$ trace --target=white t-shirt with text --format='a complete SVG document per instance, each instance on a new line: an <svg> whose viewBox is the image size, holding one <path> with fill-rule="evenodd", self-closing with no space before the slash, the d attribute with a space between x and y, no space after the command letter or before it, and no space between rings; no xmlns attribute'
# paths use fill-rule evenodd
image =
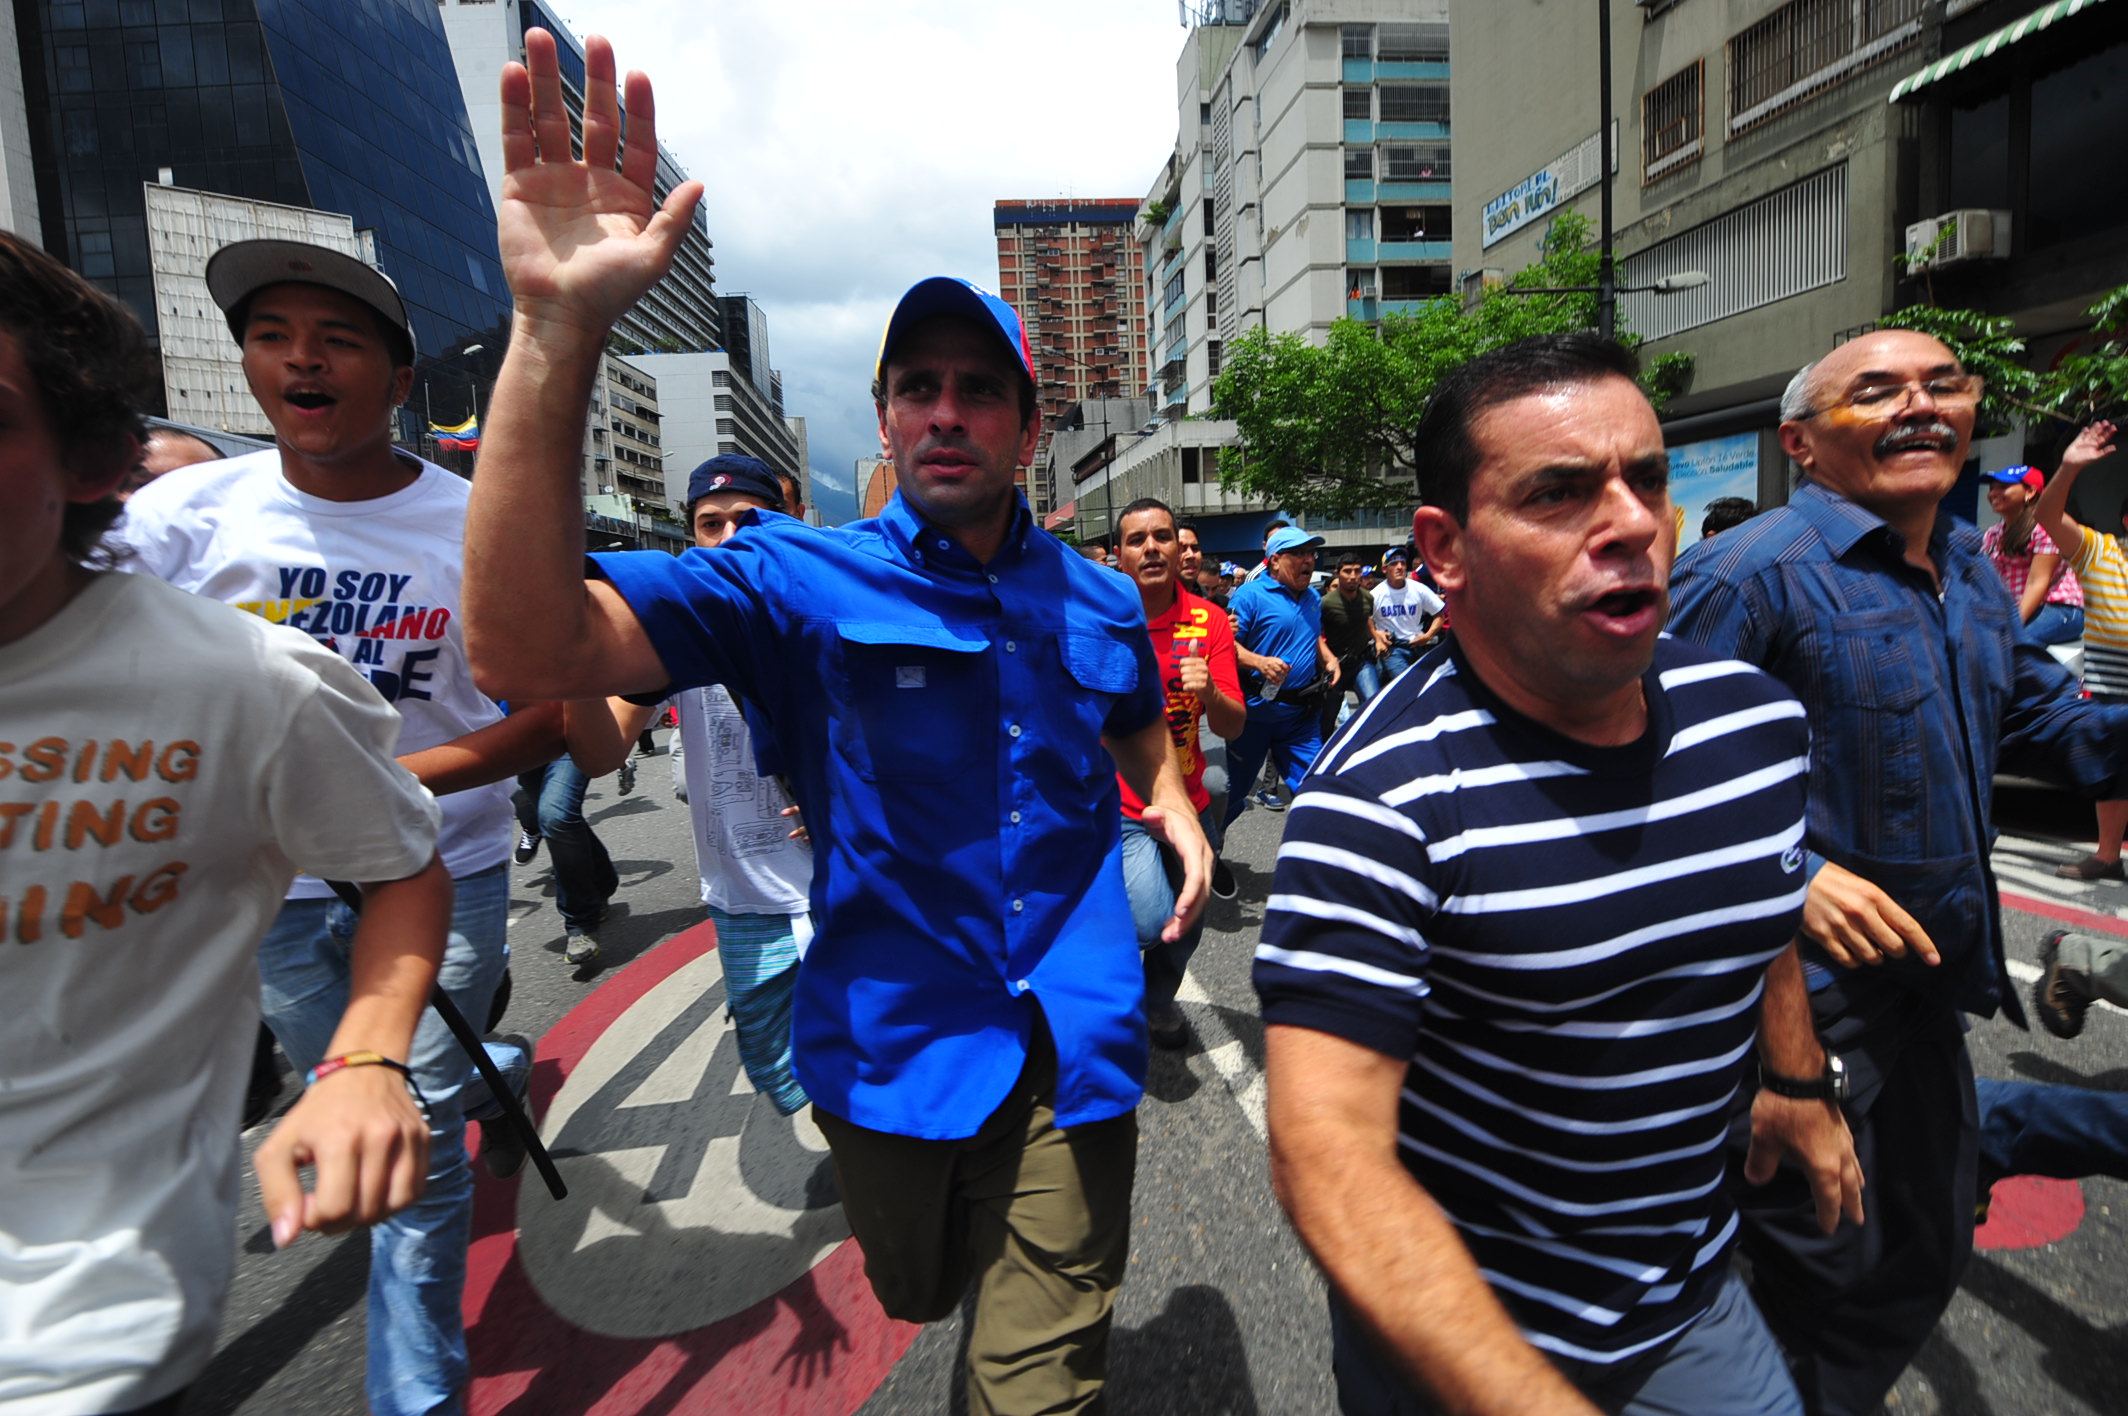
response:
<svg viewBox="0 0 2128 1416"><path fill-rule="evenodd" d="M469 482L425 461L415 482L383 498L341 503L306 495L284 479L277 450L271 450L178 470L155 480L133 498L116 533L137 556L127 564L179 587L305 632L352 663L402 715L401 754L432 748L499 720L501 711L476 688L467 662L460 616L464 524ZM504 862L515 837L508 781L444 796L441 852L450 875L461 878ZM324 898L332 893L323 880L305 876L290 891L291 898Z"/></svg>
<svg viewBox="0 0 2128 1416"><path fill-rule="evenodd" d="M694 831L703 904L734 914L804 915L808 911L813 862L811 848L789 838L796 821L781 812L793 803L777 779L758 773L748 724L724 686L689 689L672 696L684 749L681 755Z"/></svg>
<svg viewBox="0 0 2128 1416"><path fill-rule="evenodd" d="M1427 618L1440 613L1446 605L1439 595L1414 578L1407 578L1402 587L1393 589L1385 582L1375 587L1373 624L1394 643L1410 643L1421 636Z"/></svg>
<svg viewBox="0 0 2128 1416"><path fill-rule="evenodd" d="M0 649L0 1205L0 1410L11 1416L80 1416L144 1406L192 1382L210 1358L233 1261L242 1104L260 1012L256 952L299 865L337 879L397 880L424 867L436 849L436 802L392 756L400 722L351 667L306 638L140 576L104 574L32 635Z"/></svg>

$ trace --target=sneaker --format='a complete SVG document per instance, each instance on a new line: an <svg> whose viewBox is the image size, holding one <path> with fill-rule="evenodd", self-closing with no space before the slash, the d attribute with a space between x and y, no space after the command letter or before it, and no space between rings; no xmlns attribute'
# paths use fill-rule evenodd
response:
<svg viewBox="0 0 2128 1416"><path fill-rule="evenodd" d="M2064 1039L2074 1038L2081 1032L2093 997L2059 961L2060 943L2068 931L2055 929L2041 940L2039 962L2041 976L2034 986L2033 1002L2035 1014L2051 1034Z"/></svg>
<svg viewBox="0 0 2128 1416"><path fill-rule="evenodd" d="M563 956L566 963L577 968L581 968L597 960L601 952L599 942L595 934L585 930L572 928L567 931Z"/></svg>
<svg viewBox="0 0 2128 1416"><path fill-rule="evenodd" d="M1256 801L1268 811L1277 812L1283 812L1286 808L1286 803L1275 791L1267 789L1257 792Z"/></svg>
<svg viewBox="0 0 2128 1416"><path fill-rule="evenodd" d="M529 864L535 857L540 847L542 838L539 834L521 830L518 842L513 852L513 862L520 867Z"/></svg>
<svg viewBox="0 0 2128 1416"><path fill-rule="evenodd" d="M1148 1026L1152 1044L1165 1050L1181 1050L1188 1042L1187 1028L1178 1006L1171 1001L1166 1003L1153 1005L1148 1008Z"/></svg>
<svg viewBox="0 0 2128 1416"><path fill-rule="evenodd" d="M636 784L637 772L636 762L632 758L624 760L618 769L618 795L626 796L632 793Z"/></svg>
<svg viewBox="0 0 2128 1416"><path fill-rule="evenodd" d="M481 1122L480 1160L491 1176L497 1179L508 1179L522 1169L527 1159L527 1148L523 1138L505 1113ZM536 1050L531 1040L523 1034L496 1034L493 1040L517 1046L530 1059ZM521 1089L516 1096L521 1107L525 1103L525 1093ZM529 1070L524 1082L529 1086Z"/></svg>
<svg viewBox="0 0 2128 1416"><path fill-rule="evenodd" d="M2128 875L2119 859L2110 862L2102 860L2097 854L2091 854L2080 860L2058 867L2055 873L2057 877L2084 881L2128 879Z"/></svg>
<svg viewBox="0 0 2128 1416"><path fill-rule="evenodd" d="M1210 880L1210 892L1216 898L1223 900L1232 900L1238 895L1238 883L1229 865L1222 859L1215 858Z"/></svg>

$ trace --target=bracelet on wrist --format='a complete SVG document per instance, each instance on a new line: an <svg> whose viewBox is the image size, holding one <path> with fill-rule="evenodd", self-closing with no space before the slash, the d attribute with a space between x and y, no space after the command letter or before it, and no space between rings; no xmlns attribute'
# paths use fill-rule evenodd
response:
<svg viewBox="0 0 2128 1416"><path fill-rule="evenodd" d="M339 1071L362 1066L382 1066L399 1073L419 1106L426 1113L428 1104L415 1079L411 1070L406 1064L374 1051L358 1051L323 1060L305 1074L304 1083L306 1089Z"/></svg>

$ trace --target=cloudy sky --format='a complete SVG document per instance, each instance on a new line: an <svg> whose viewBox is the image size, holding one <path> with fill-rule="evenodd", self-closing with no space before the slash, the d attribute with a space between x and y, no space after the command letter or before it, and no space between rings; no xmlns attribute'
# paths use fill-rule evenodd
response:
<svg viewBox="0 0 2128 1416"><path fill-rule="evenodd" d="M1176 132L1175 63L1184 39L1174 0L1077 0L1065 6L1015 0L718 0L558 0L559 17L580 35L601 32L613 40L621 68L643 68L655 83L660 138L703 181L721 291L752 294L767 312L773 362L784 374L786 412L807 417L811 462L829 520L849 514L853 460L877 452L877 426L867 393L879 334L896 297L918 278L945 272L997 285L991 206L998 198L1141 197L1171 150Z"/></svg>

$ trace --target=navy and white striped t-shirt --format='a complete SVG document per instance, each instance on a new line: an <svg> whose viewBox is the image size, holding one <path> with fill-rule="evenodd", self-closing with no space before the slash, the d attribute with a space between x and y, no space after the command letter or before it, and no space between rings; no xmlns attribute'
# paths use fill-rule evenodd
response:
<svg viewBox="0 0 2128 1416"><path fill-rule="evenodd" d="M1723 1185L1725 1127L1751 1054L1765 969L1794 935L1807 886L1802 866L1808 736L1803 707L1762 672L1665 636L1645 681L1650 727L1636 744L1606 749L1576 742L1513 712L1448 648L1431 653L1369 705L1325 751L1291 807L1254 972L1266 1022L1321 1030L1410 1062L1400 1109L1401 1158L1457 1225L1481 1268L1532 1344L1565 1357L1610 1363L1652 1348L1690 1323L1712 1301L1737 1224Z"/></svg>

